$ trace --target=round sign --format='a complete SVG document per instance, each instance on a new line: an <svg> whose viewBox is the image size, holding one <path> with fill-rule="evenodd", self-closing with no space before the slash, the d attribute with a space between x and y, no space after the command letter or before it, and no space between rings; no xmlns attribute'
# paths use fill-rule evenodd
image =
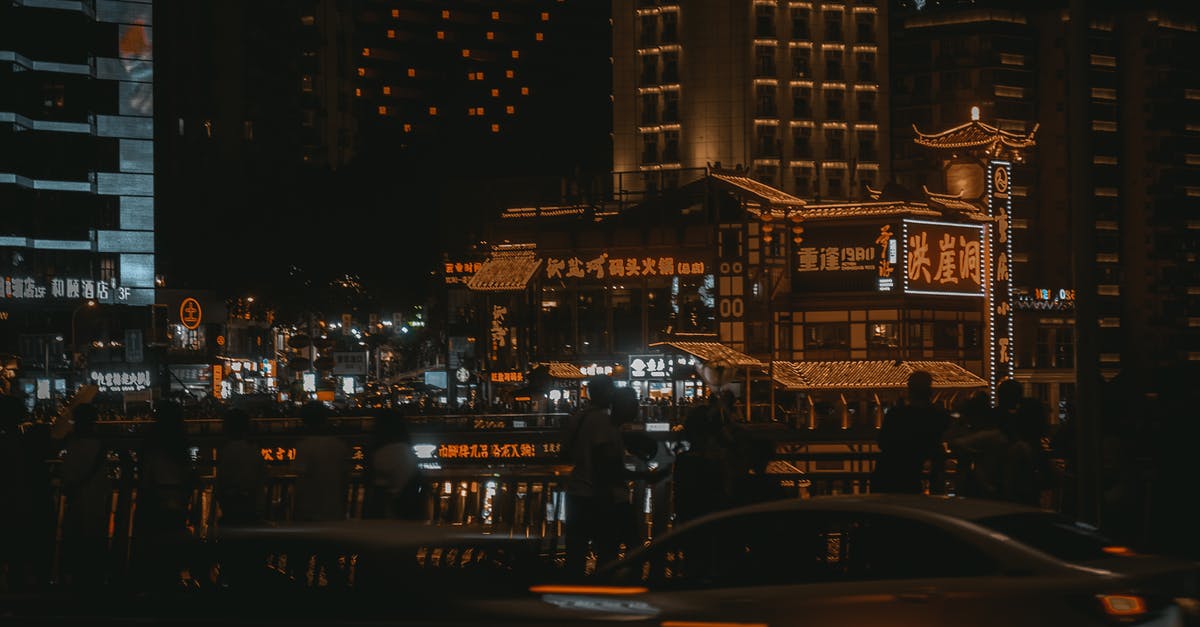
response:
<svg viewBox="0 0 1200 627"><path fill-rule="evenodd" d="M457 369L455 375L456 379L460 382L465 383L470 379L470 373L465 367L461 367Z"/></svg>
<svg viewBox="0 0 1200 627"><path fill-rule="evenodd" d="M993 177L995 188L996 193L1007 193L1009 185L1009 177L1008 170L1004 167L997 167L994 171Z"/></svg>
<svg viewBox="0 0 1200 627"><path fill-rule="evenodd" d="M190 330L196 330L202 321L202 309L199 302L195 298L187 297L181 303L179 313L180 321L184 327Z"/></svg>

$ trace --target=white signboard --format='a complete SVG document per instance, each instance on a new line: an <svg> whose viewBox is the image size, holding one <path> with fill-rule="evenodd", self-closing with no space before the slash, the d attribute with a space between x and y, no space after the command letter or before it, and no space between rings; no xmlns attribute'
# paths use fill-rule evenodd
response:
<svg viewBox="0 0 1200 627"><path fill-rule="evenodd" d="M89 372L89 379L99 388L99 392L133 392L151 389L151 371L147 369L130 369L132 370L108 371L93 370Z"/></svg>
<svg viewBox="0 0 1200 627"><path fill-rule="evenodd" d="M95 300L105 303L120 303L128 301L131 293L129 288L118 286L115 279L103 280L58 277L48 280L29 277L7 277L0 279L0 297L8 299L27 301L39 301L55 299L82 300Z"/></svg>
<svg viewBox="0 0 1200 627"><path fill-rule="evenodd" d="M333 355L335 363L332 371L334 374L351 375L366 375L368 371L368 353L364 351L347 351L345 352L334 352Z"/></svg>

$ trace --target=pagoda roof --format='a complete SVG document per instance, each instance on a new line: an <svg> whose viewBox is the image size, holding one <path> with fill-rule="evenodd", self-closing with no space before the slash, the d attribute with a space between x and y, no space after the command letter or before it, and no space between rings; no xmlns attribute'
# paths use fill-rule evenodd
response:
<svg viewBox="0 0 1200 627"><path fill-rule="evenodd" d="M773 380L785 390L794 391L823 390L859 390L906 389L909 375L916 371L924 371L932 375L934 389L974 389L987 387L987 381L954 363L946 361L917 361L860 360L852 361L772 361Z"/></svg>
<svg viewBox="0 0 1200 627"><path fill-rule="evenodd" d="M475 291L519 291L525 289L542 263L534 250L527 248L494 251L467 283L468 288Z"/></svg>
<svg viewBox="0 0 1200 627"><path fill-rule="evenodd" d="M568 362L554 361L537 363L535 366L546 366L548 374L553 378L569 380L581 380L587 378L587 375L582 372L578 366Z"/></svg>
<svg viewBox="0 0 1200 627"><path fill-rule="evenodd" d="M765 206L785 208L798 208L806 205L806 201L736 172L714 170L709 174L709 178L729 188L735 193L742 196L748 196L759 204Z"/></svg>
<svg viewBox="0 0 1200 627"><path fill-rule="evenodd" d="M665 341L651 344L650 347L668 346L694 356L707 365L725 367L733 366L738 367L762 367L766 364L748 355L718 342L688 341Z"/></svg>
<svg viewBox="0 0 1200 627"><path fill-rule="evenodd" d="M772 215L781 218L786 216L799 221L900 216L941 217L942 213L922 203L899 201L867 201L808 205L801 209L789 212L771 211Z"/></svg>
<svg viewBox="0 0 1200 627"><path fill-rule="evenodd" d="M1035 145L1034 136L1038 129L1038 124L1027 134L1016 133L1000 129L977 120L973 120L956 127L936 133L923 133L914 124L913 129L916 134L915 143L932 148L946 149L967 148L982 148L991 154L998 155L1004 152L1017 152Z"/></svg>

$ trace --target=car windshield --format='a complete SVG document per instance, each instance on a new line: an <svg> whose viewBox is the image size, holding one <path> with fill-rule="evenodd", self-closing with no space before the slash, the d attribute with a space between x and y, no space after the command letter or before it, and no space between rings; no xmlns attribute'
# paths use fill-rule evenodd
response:
<svg viewBox="0 0 1200 627"><path fill-rule="evenodd" d="M973 522L1008 536L1045 553L1067 561L1088 561L1112 557L1113 543L1092 527L1052 513L1023 513L984 518Z"/></svg>

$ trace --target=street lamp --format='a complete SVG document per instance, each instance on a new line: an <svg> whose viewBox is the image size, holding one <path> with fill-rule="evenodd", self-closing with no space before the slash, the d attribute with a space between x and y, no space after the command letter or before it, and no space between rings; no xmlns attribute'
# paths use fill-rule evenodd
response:
<svg viewBox="0 0 1200 627"><path fill-rule="evenodd" d="M76 349L76 315L81 309L88 308L94 308L97 304L95 300L89 300L73 309L71 320L71 349L74 353Z"/></svg>

